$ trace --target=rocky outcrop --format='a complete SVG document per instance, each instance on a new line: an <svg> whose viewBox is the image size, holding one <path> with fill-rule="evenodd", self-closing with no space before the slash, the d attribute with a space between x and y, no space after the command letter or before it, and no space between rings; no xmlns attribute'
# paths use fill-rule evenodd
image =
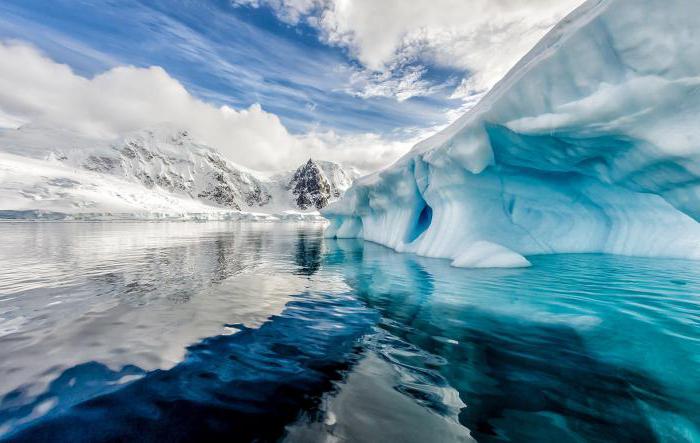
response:
<svg viewBox="0 0 700 443"><path fill-rule="evenodd" d="M270 201L271 197L264 184L250 173L240 170L221 156L217 151L194 142L187 131L162 132L151 130L147 130L127 137L121 142L112 146L111 155L90 155L83 164L84 168L94 171L122 175L133 178L149 189L159 188L171 193L182 194L220 206L237 210L253 207L262 207Z"/></svg>
<svg viewBox="0 0 700 443"><path fill-rule="evenodd" d="M296 199L296 204L300 209L305 210L314 207L319 210L328 204L332 194L331 186L317 163L310 159L303 165L296 170L289 186Z"/></svg>

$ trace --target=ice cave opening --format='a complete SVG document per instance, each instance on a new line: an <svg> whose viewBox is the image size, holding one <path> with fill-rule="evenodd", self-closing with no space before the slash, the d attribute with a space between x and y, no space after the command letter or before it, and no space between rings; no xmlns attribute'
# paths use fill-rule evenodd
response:
<svg viewBox="0 0 700 443"><path fill-rule="evenodd" d="M412 226L408 231L405 239L405 243L411 243L423 234L430 226L432 221L433 211L431 207L424 201L422 203L423 206L419 213L419 214Z"/></svg>

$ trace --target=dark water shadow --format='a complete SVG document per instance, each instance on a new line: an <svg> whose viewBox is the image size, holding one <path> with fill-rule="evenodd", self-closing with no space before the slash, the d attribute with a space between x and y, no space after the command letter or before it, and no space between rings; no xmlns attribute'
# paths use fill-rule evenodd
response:
<svg viewBox="0 0 700 443"><path fill-rule="evenodd" d="M333 382L341 379L345 370L357 359L357 343L376 320L376 316L351 298L300 300L289 303L285 312L256 329L247 329L241 325L229 325L242 330L234 335L209 338L189 348L185 360L171 369L145 372L131 366L115 372L96 362L86 363L67 370L32 402L13 408L8 406L20 393L10 394L3 399L2 421L27 417L33 409L49 398L58 403L47 415L6 436L5 441L188 441L194 440L275 441L283 435L284 427L304 411L314 410L324 392L333 389ZM125 375L143 375L137 380L121 386L110 385ZM106 391L91 399L91 393ZM336 314L340 309L345 314L341 317Z"/></svg>
<svg viewBox="0 0 700 443"><path fill-rule="evenodd" d="M306 293L299 295L285 306L285 310L254 330L238 324L226 326L240 330L236 334L211 337L189 347L183 361L170 369L147 372L132 365L115 372L99 362L88 362L65 370L43 393L29 400L20 388L0 399L0 425L11 425L14 429L0 440L5 441L224 441L276 441L284 435L286 426L302 414L313 415L324 393L331 391L360 356L359 340L371 331L378 318L375 313L349 294L314 295ZM319 269L323 260L321 236L299 234L295 256L298 274L311 275ZM50 410L41 417L32 419L32 412L49 404Z"/></svg>

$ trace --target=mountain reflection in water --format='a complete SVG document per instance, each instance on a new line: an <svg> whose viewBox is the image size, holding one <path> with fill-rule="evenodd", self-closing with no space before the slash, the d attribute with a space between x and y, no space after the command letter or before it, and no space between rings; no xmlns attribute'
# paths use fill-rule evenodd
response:
<svg viewBox="0 0 700 443"><path fill-rule="evenodd" d="M700 320L700 273L691 262L588 255L533 257L533 268L521 270L462 270L449 267L449 262L404 255L358 240L323 240L321 226L305 225L212 223L3 223L0 232L10 243L0 256L6 266L0 280L0 439L11 441L68 441L143 440L326 441L330 438L348 441L551 441L692 441L698 438L700 386L698 324Z"/></svg>

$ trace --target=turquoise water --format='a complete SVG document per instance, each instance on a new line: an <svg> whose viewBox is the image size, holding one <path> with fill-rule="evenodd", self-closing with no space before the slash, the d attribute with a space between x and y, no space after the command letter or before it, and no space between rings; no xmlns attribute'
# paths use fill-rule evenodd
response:
<svg viewBox="0 0 700 443"><path fill-rule="evenodd" d="M307 225L198 223L1 223L0 234L5 243L0 260L0 439L10 441L142 440L327 441L700 441L700 268L696 262L589 255L531 256L533 268L513 270L469 270L450 268L449 262L395 253L383 247L356 240L323 240L321 227Z"/></svg>

